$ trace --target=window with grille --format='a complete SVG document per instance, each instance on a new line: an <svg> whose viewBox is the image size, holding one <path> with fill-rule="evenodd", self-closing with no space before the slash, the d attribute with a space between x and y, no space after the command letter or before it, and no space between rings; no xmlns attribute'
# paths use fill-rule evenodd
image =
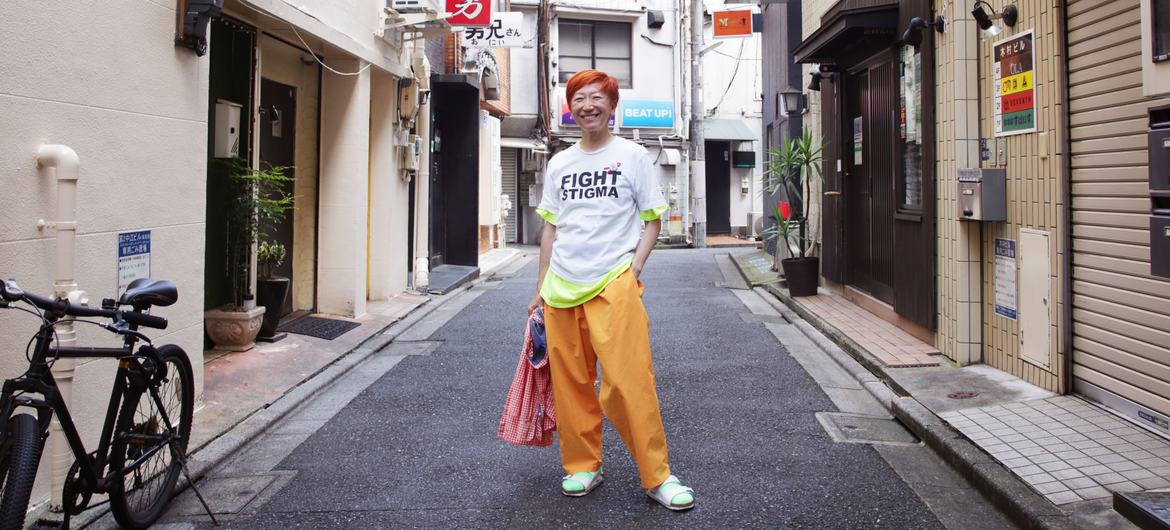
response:
<svg viewBox="0 0 1170 530"><path fill-rule="evenodd" d="M618 81L621 88L632 88L631 37L631 23L575 20L560 20L558 27L560 52L559 57L559 81L564 83L577 71L591 68L603 71L615 77Z"/></svg>

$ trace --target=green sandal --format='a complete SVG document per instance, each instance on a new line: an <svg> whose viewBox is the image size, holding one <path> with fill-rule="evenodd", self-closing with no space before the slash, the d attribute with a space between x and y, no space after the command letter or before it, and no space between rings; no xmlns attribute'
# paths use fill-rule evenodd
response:
<svg viewBox="0 0 1170 530"><path fill-rule="evenodd" d="M567 496L576 497L584 496L588 494L603 482L603 472L600 468L595 472L580 472L565 476L562 480L562 493Z"/></svg>
<svg viewBox="0 0 1170 530"><path fill-rule="evenodd" d="M676 476L670 475L667 480L657 488L646 490L646 494L670 510L679 511L690 509L694 507L694 500L693 489L684 486Z"/></svg>

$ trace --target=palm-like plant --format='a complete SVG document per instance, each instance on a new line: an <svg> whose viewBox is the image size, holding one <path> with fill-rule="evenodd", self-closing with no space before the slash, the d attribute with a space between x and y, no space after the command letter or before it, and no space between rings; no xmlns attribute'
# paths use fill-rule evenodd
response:
<svg viewBox="0 0 1170 530"><path fill-rule="evenodd" d="M792 254L806 257L812 245L812 238L807 232L807 228L810 188L810 178L822 179L821 167L823 144L815 145L811 134L806 128L800 137L788 139L781 149L769 149L770 157L765 175L764 191L771 195L784 188L787 199L778 203L773 212L778 224L764 231L765 237L783 240L786 247ZM797 228L796 247L793 253L791 232L793 228ZM792 212L792 202L799 202L798 212Z"/></svg>

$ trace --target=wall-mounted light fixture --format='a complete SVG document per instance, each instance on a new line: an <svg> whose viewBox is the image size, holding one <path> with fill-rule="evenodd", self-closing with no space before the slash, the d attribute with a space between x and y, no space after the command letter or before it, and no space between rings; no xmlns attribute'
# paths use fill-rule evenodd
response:
<svg viewBox="0 0 1170 530"><path fill-rule="evenodd" d="M175 39L176 44L193 49L199 57L207 52L207 27L211 19L219 17L222 12L224 0L178 0L177 11L177 29Z"/></svg>
<svg viewBox="0 0 1170 530"><path fill-rule="evenodd" d="M997 13L991 5L983 0L977 0L971 12L982 32L983 39L995 37L1004 30L1000 25L994 22L994 20L1002 20L1004 24L1010 27L1014 27L1018 20L1018 9L1014 4L1010 4L1004 7L1001 13ZM984 5L991 10L991 16L980 6Z"/></svg>
<svg viewBox="0 0 1170 530"><path fill-rule="evenodd" d="M812 91L820 91L821 87L820 86L822 80L827 78L831 79L836 76L836 67L829 65L821 65L812 68L809 73L811 79L807 88Z"/></svg>
<svg viewBox="0 0 1170 530"><path fill-rule="evenodd" d="M790 86L780 92L781 98L781 112L786 115L790 116L799 114L804 111L804 96L803 92Z"/></svg>
<svg viewBox="0 0 1170 530"><path fill-rule="evenodd" d="M934 22L928 22L924 19L920 17L913 17L910 21L909 25L902 38L904 43L912 46L916 49L921 45L922 39L922 31L927 28L933 26L938 33L943 33L945 28L945 18L940 15L935 18Z"/></svg>

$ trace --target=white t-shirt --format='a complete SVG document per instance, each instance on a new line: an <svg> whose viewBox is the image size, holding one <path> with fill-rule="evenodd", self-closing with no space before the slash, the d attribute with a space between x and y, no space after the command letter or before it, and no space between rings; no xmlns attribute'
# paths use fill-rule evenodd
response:
<svg viewBox="0 0 1170 530"><path fill-rule="evenodd" d="M607 145L595 151L586 152L577 144L553 156L546 166L543 195L539 208L551 214L557 229L550 264L553 273L565 280L578 285L591 285L601 280L611 271L633 256L644 225L640 212L653 211L660 213L667 205L660 187L655 181L652 159L645 148L629 140L615 136Z"/></svg>

